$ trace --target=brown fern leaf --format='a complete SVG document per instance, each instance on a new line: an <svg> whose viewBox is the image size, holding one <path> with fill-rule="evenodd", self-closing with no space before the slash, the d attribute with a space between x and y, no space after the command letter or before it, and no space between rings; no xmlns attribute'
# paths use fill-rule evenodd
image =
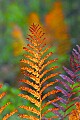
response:
<svg viewBox="0 0 80 120"><path fill-rule="evenodd" d="M69 120L80 120L80 102L78 102L74 105L76 105L76 109L72 110L71 114L69 116Z"/></svg>
<svg viewBox="0 0 80 120"><path fill-rule="evenodd" d="M2 119L3 120L8 120L8 118L11 118L9 117L13 115L18 111L16 110L15 110L11 112L10 113L5 115ZM5 107L6 109L8 105L12 103L10 102L6 103L4 106L0 106L0 115L2 115L2 113L5 109ZM6 92L3 92L1 93L0 94L0 101L4 96L5 98ZM0 84L0 88L2 88L2 84Z"/></svg>
<svg viewBox="0 0 80 120"><path fill-rule="evenodd" d="M24 64L22 68L21 66L21 70L24 75L24 78L20 80L18 80L26 85L24 87L23 84L20 88L20 90L24 91L24 93L19 94L19 96L31 102L33 106L34 107L23 105L22 104L19 108L25 109L26 111L30 112L30 116L29 114L19 114L19 117L24 118L31 120L40 120L44 119L44 117L46 118L46 115L47 113L56 111L59 109L54 107L46 110L46 111L44 110L46 106L47 106L53 103L51 102L56 102L60 99L59 98L55 98L56 94L60 92L60 90L50 90L49 88L58 82L58 81L54 79L52 79L60 73L58 72L53 72L52 74L52 71L59 67L57 66L53 66L47 69L47 65L48 66L54 62L58 60L56 59L50 60L50 55L51 57L53 53L52 52L48 52L49 49L44 42L45 38L41 28L39 25L32 24L29 30L30 30L31 33L29 34L27 39L29 43L27 46L27 47L22 48L26 51L26 54L24 56L25 58L21 60L21 64L22 63ZM50 118L47 118L48 119L57 118L57 116L50 116ZM48 99L51 95L51 99L49 101ZM50 71L50 75L49 73ZM47 94L46 92L47 90Z"/></svg>

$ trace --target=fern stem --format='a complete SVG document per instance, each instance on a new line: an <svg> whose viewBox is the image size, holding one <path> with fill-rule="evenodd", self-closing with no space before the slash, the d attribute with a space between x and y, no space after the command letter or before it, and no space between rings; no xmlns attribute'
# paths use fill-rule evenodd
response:
<svg viewBox="0 0 80 120"><path fill-rule="evenodd" d="M41 110L42 106L42 102L41 97L41 81L39 81L39 85L40 89L39 94L40 92L40 120L42 120L42 116L41 112L42 108ZM40 71L38 71L38 72L40 76Z"/></svg>
<svg viewBox="0 0 80 120"><path fill-rule="evenodd" d="M40 90L39 88L40 98L40 120L42 120L42 114L41 113L42 109L42 105L41 94L41 81L39 81L39 86ZM37 45L37 48L39 48L37 39L36 41ZM39 64L40 60L38 58L38 67L39 69ZM38 53L38 57L40 52L40 51L41 50L37 51ZM40 70L39 72L40 68L38 71L39 76L40 74ZM39 39L38 35L37 37L37 32L36 34L37 38Z"/></svg>

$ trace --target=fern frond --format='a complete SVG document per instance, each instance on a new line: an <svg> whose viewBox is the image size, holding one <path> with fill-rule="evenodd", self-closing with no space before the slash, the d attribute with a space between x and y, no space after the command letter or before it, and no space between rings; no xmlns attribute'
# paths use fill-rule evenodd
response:
<svg viewBox="0 0 80 120"><path fill-rule="evenodd" d="M45 89L54 84L58 82L57 80L54 82L50 82L43 87L40 92L42 95L42 91L43 93Z"/></svg>
<svg viewBox="0 0 80 120"><path fill-rule="evenodd" d="M40 120L38 118L30 115L20 114L19 115L20 118L24 118L32 120Z"/></svg>
<svg viewBox="0 0 80 120"><path fill-rule="evenodd" d="M54 105L59 108L59 109L63 111L63 114L61 114L58 110L56 113L59 117L61 120L63 120L67 118L68 118L69 114L71 114L72 109L74 113L75 104L76 102L80 101L80 48L77 44L78 50L78 51L74 49L73 48L72 54L70 58L70 62L71 70L67 69L69 68L63 67L63 68L67 74L67 75L60 74L60 76L62 79L63 80L58 79L58 81L61 85L62 86L58 86L54 87L58 90L61 90L62 94L63 94L60 100L60 105L58 104L53 103L53 105Z"/></svg>
<svg viewBox="0 0 80 120"><path fill-rule="evenodd" d="M6 107L11 103L9 101L8 103L0 108L0 115Z"/></svg>
<svg viewBox="0 0 80 120"><path fill-rule="evenodd" d="M40 79L41 78L49 72L50 72L55 69L59 67L57 66L53 66L55 67L52 67L48 70L42 71L44 72L40 75Z"/></svg>
<svg viewBox="0 0 80 120"><path fill-rule="evenodd" d="M54 62L56 62L58 60L56 59L52 60L50 60L41 67L40 72L46 67Z"/></svg>
<svg viewBox="0 0 80 120"><path fill-rule="evenodd" d="M17 112L19 111L15 110L13 112L9 112L11 113L5 115L2 119L3 120L8 120L8 118L9 118ZM0 107L0 114L1 116L3 112L7 107L7 106L11 104L11 102L7 102L5 105L1 106ZM6 93L7 92L2 92L0 95L0 101L4 96L5 98ZM0 88L2 88L2 85L0 83Z"/></svg>
<svg viewBox="0 0 80 120"><path fill-rule="evenodd" d="M40 97L39 93L37 91L33 90L30 88L22 86L21 88L20 86L20 90L22 90L27 91L35 97L37 97L38 100Z"/></svg>
<svg viewBox="0 0 80 120"><path fill-rule="evenodd" d="M8 120L8 118L9 118L17 112L19 111L17 109L13 111L8 114L5 115L2 120Z"/></svg>
<svg viewBox="0 0 80 120"><path fill-rule="evenodd" d="M49 101L42 106L42 110L48 105L54 102L56 102L60 100L61 99L57 98L56 99Z"/></svg>
<svg viewBox="0 0 80 120"><path fill-rule="evenodd" d="M40 115L40 111L39 111L32 107L28 107L23 105L24 106L20 106L20 108L22 108L26 110L34 113L38 115L39 116Z"/></svg>
<svg viewBox="0 0 80 120"><path fill-rule="evenodd" d="M69 116L69 120L74 120L72 119L76 120L80 120L80 102L76 102L75 105L76 105L76 109L72 110L71 114Z"/></svg>
<svg viewBox="0 0 80 120"><path fill-rule="evenodd" d="M40 107L40 102L34 98L31 97L27 95L21 94L19 94L19 96L25 99L31 101L29 102L33 103L38 107Z"/></svg>
<svg viewBox="0 0 80 120"><path fill-rule="evenodd" d="M38 90L39 86L38 85L33 83L34 82L30 82L30 81L26 79L27 80L23 79L18 81L21 82L25 83Z"/></svg>
<svg viewBox="0 0 80 120"><path fill-rule="evenodd" d="M59 67L57 66L52 66L51 68L47 69L47 66L51 64L52 63L57 61L57 59L50 60L50 55L51 57L53 53L52 52L48 52L49 49L44 42L45 40L44 33L42 31L41 27L38 25L34 25L34 24L30 27L29 31L30 29L31 34L29 34L27 39L29 43L28 43L27 47L22 48L26 51L24 55L25 58L20 61L23 63L24 63L24 65L21 69L22 73L23 73L25 78L18 81L25 84L25 86L22 85L20 88L22 91L26 91L22 94L23 93L19 94L19 96L31 102L33 106L34 107L22 105L18 108L26 109L25 110L30 112L33 113L32 116L28 114L29 115L22 114L18 115L22 118L24 118L32 120L41 120L45 117L47 120L48 119L57 118L57 116L49 116L52 118L46 118L45 115L50 112L54 113L53 112L58 110L59 109L54 107L52 108L46 110L46 111L44 110L46 106L48 106L53 103L51 102L55 102L59 101L60 98L55 98L56 94L60 92L60 90L54 90L56 89L50 90L49 91L49 87L52 86L58 82L58 80L54 80L53 78L60 74L58 73L60 72L53 72L52 74L52 71ZM46 101L50 95L51 96L52 94L52 96L51 100L46 102ZM50 74L48 73L51 72ZM46 92L47 89L47 94ZM50 83L49 81L50 79ZM44 85L45 83L45 87Z"/></svg>
<svg viewBox="0 0 80 120"><path fill-rule="evenodd" d="M59 73L59 72L55 73L54 73L49 76L48 76L43 79L43 81L41 81L41 85L49 79L54 77L60 74Z"/></svg>
<svg viewBox="0 0 80 120"><path fill-rule="evenodd" d="M27 54L28 55L24 55L25 57L29 59L29 60L35 62L33 63L38 63L38 60L35 58Z"/></svg>
<svg viewBox="0 0 80 120"><path fill-rule="evenodd" d="M42 117L44 117L47 113L52 111L53 112L58 110L58 108L51 108L47 110L46 109L46 113L45 111L43 115L42 113Z"/></svg>
<svg viewBox="0 0 80 120"><path fill-rule="evenodd" d="M6 94L6 92L4 92L0 94L0 99L2 99Z"/></svg>

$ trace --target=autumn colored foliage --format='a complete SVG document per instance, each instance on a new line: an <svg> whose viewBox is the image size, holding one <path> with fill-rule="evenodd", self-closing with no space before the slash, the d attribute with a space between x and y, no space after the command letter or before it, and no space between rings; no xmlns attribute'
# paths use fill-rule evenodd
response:
<svg viewBox="0 0 80 120"><path fill-rule="evenodd" d="M68 32L68 26L65 22L65 19L63 11L62 2L60 1L56 1L58 2L54 2L52 10L48 13L46 14L45 19L45 23L47 27L46 26L46 31L48 35L49 39L47 42L49 42L47 43L51 45L51 46L55 43L56 43L57 49L58 54L65 54L70 48L70 40Z"/></svg>
<svg viewBox="0 0 80 120"><path fill-rule="evenodd" d="M50 74L48 77L47 73L57 68L57 66L54 66L47 70L43 69L47 66L52 63L56 61L58 59L49 60L49 61L45 63L45 62L52 54L52 52L51 52L46 55L45 54L48 50L50 48L47 48L45 42L44 44L45 39L44 34L42 31L40 26L38 25L32 24L29 30L30 30L31 33L27 36L30 36L26 39L30 42L29 43L26 48L25 46L24 49L26 51L25 58L20 61L28 65L26 67L26 65L21 68L25 77L27 76L28 78L27 80L26 78L19 81L29 85L28 87L25 86L21 86L20 89L21 90L25 91L33 95L32 96L32 97L27 94L19 94L19 96L25 99L30 101L30 102L35 104L36 107L37 105L37 109L36 109L32 107L28 107L23 105L19 107L22 108L26 110L36 114L36 116L27 115L23 114L18 115L23 118L33 119L40 120L38 119L42 120L48 112L54 112L54 111L59 109L57 108L51 108L48 110L44 112L44 108L48 105L49 105L53 102L56 102L60 99L56 98L55 98L43 104L43 102L48 96L53 95L53 96L57 93L61 91L53 89L52 91L48 91L47 93L43 95L43 92L47 90L48 87L53 85L53 84L57 83L57 80L55 81L50 82L46 84L46 80L47 82L49 79L54 77L58 75L60 73L56 72L52 73L54 74ZM46 74L47 76L44 79L44 77ZM53 116L54 119L57 116ZM32 88L29 87L30 85ZM44 85L45 83L45 87Z"/></svg>
<svg viewBox="0 0 80 120"><path fill-rule="evenodd" d="M68 67L63 66L63 68L67 75L61 73L56 71L56 69L59 67L51 63L55 63L57 60L57 58L53 59L50 59L50 57L54 54L51 52L49 52L50 47L47 47L46 42L45 44L46 39L45 34L39 24L34 24L34 23L29 27L30 34L28 34L27 41L27 48L25 45L23 48L25 51L24 55L23 53L23 58L20 62L22 63L21 71L24 77L17 82L20 83L20 87L18 88L22 91L21 92L18 96L23 99L25 99L26 102L29 101L31 105L32 106L28 106L23 103L18 107L18 110L16 109L8 114L5 115L2 120L6 120L11 116L17 112L18 113L18 117L22 119L23 118L30 120L51 120L55 119L62 120L68 119L71 120L74 118L75 120L79 120L80 118L80 47L79 45L75 45L77 46L77 50L75 49L73 49L72 54L70 57L70 65L71 69L66 68ZM2 114L3 110L10 104L12 104L9 101L8 103L0 108L0 114ZM21 35L20 31L17 31L17 34L14 30L13 35L14 37L18 37ZM7 94L4 92L0 94L0 99L1 99ZM18 111L22 109L23 109L27 112L21 113ZM52 115L47 116L50 112ZM50 64L54 65L50 67L49 66ZM55 78L59 76L61 77L56 79ZM51 97L49 101L49 96L51 96ZM52 87L54 89L49 89ZM0 85L1 88L3 86L1 85Z"/></svg>

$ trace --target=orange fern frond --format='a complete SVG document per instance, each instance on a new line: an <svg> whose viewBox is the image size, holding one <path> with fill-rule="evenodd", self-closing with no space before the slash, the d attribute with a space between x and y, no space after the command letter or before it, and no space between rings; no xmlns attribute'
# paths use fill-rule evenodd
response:
<svg viewBox="0 0 80 120"><path fill-rule="evenodd" d="M45 107L51 104L53 103L51 102L55 102L59 101L59 98L55 98L55 95L61 91L59 90L54 90L56 89L50 90L49 87L57 83L59 81L52 79L60 73L58 72L53 72L53 74L52 75L52 71L59 67L57 66L53 66L47 69L47 66L51 64L52 63L57 61L57 59L49 60L48 60L53 53L52 52L48 53L49 47L47 47L44 41L45 40L44 33L42 31L41 27L38 25L32 24L29 30L30 30L31 34L30 35L29 34L27 39L29 43L28 43L27 47L22 48L27 52L24 55L25 58L24 58L19 62L24 63L24 66L21 67L21 70L24 75L24 79L19 80L19 82L25 83L25 86L22 85L20 88L20 90L24 91L24 93L19 94L19 96L29 101L33 104L33 107L29 106L22 105L18 108L26 109L24 110L28 111L32 113L32 115L27 114L29 115L23 114L19 114L19 117L24 118L26 118L32 120L41 120L45 117L47 113L57 111L58 109L53 106L53 108L47 109L45 113ZM58 118L56 117L58 116L49 116L51 117L46 119ZM46 102L49 96L52 96L51 100ZM45 93L46 91L47 89L47 93ZM48 73L51 72L51 74ZM50 79L50 83L49 81Z"/></svg>
<svg viewBox="0 0 80 120"><path fill-rule="evenodd" d="M78 102L74 105L76 105L76 109L72 110L71 114L69 116L69 120L80 120L80 102Z"/></svg>
<svg viewBox="0 0 80 120"><path fill-rule="evenodd" d="M10 112L10 113L5 115L2 120L8 120L8 118L9 118L17 112L19 111L16 109L14 111Z"/></svg>
<svg viewBox="0 0 80 120"><path fill-rule="evenodd" d="M19 111L17 109L13 111L8 114L7 114L1 119L4 120L8 120L8 118L9 118L17 112ZM0 115L2 115L2 113L7 107L7 106L11 104L11 102L7 102L4 106L0 106ZM0 101L4 96L5 98L6 92L3 92L1 93L0 94ZM2 88L2 85L0 83L0 88Z"/></svg>

